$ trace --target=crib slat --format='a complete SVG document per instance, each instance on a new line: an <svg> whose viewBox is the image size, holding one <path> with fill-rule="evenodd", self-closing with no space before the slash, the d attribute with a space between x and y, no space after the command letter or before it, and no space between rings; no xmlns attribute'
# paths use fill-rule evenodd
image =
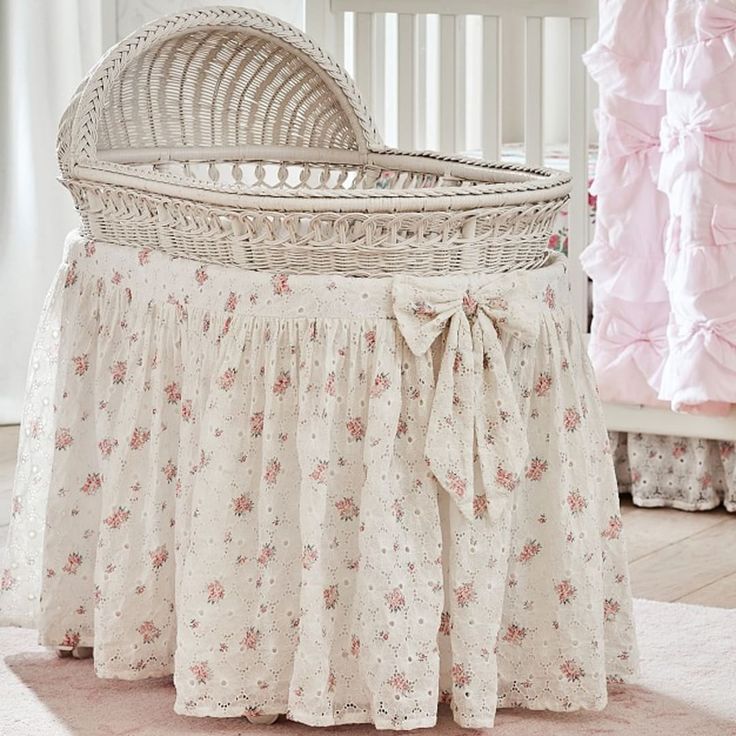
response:
<svg viewBox="0 0 736 736"><path fill-rule="evenodd" d="M334 45L332 49L328 48L334 55L338 62L343 65L345 64L345 32L346 14L341 12L335 13L334 26Z"/></svg>
<svg viewBox="0 0 736 736"><path fill-rule="evenodd" d="M358 12L355 16L354 53L355 80L363 98L369 110L373 110L373 73L374 69L373 56L373 35L374 17L372 13Z"/></svg>
<svg viewBox="0 0 736 736"><path fill-rule="evenodd" d="M457 60L456 55L456 16L442 14L440 18L440 48L439 67L440 71L439 88L439 147L441 152L449 153L455 151L456 135L456 106L457 102L456 93Z"/></svg>
<svg viewBox="0 0 736 736"><path fill-rule="evenodd" d="M543 17L527 17L526 22L525 58L525 144L526 162L531 165L541 165L543 160L543 117L542 113L543 77L542 65L543 57Z"/></svg>
<svg viewBox="0 0 736 736"><path fill-rule="evenodd" d="M373 70L372 111L377 128L384 138L386 134L386 13L381 13L373 15L373 50L374 66Z"/></svg>
<svg viewBox="0 0 736 736"><path fill-rule="evenodd" d="M456 61L455 86L455 138L453 151L458 152L463 152L467 151L466 140L466 120L467 116L466 97L467 73L466 68L467 28L467 19L465 15L457 15L455 25L455 57Z"/></svg>
<svg viewBox="0 0 736 736"><path fill-rule="evenodd" d="M416 27L416 16L402 13L398 17L398 31L397 36L398 46L398 147L408 150L414 149L415 127L415 110L418 85L415 81Z"/></svg>
<svg viewBox="0 0 736 736"><path fill-rule="evenodd" d="M415 133L414 147L420 150L427 149L427 121L428 117L427 102L427 61L426 54L427 32L427 16L423 14L416 16L416 49L415 62L416 66L415 85L416 102L415 113Z"/></svg>
<svg viewBox="0 0 736 736"><path fill-rule="evenodd" d="M569 213L568 263L572 305L573 312L583 330L587 329L588 310L587 291L587 279L580 264L579 257L587 242L588 220L588 146L587 123L588 112L587 95L587 75L581 58L586 48L586 19L573 17L570 21L570 60L569 132L570 148L570 172L573 179Z"/></svg>
<svg viewBox="0 0 736 736"><path fill-rule="evenodd" d="M500 151L501 127L501 59L500 18L492 16L483 16L482 60L482 120L481 124L482 150L483 157L490 160L498 160Z"/></svg>

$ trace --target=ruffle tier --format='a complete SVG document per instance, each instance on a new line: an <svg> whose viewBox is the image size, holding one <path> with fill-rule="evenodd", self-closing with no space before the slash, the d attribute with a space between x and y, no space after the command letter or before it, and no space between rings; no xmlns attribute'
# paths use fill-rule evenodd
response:
<svg viewBox="0 0 736 736"><path fill-rule="evenodd" d="M627 572L611 457L593 377L568 307L564 260L522 275L425 279L411 284L414 306L396 320L396 280L258 274L73 238L37 341L36 354L48 357L31 365L28 410L24 422L15 510L0 600L4 622L37 623L43 644L95 646L95 669L100 676L133 679L174 674L177 713L205 716L281 713L313 726L373 721L379 728L405 729L434 724L438 701L451 701L457 723L471 727L490 726L497 706L560 710L604 707L607 679L627 678L637 666ZM450 380L462 402L479 370L486 388L508 372L513 391L481 402L491 414L471 432L485 448L474 465L475 478L438 478L426 463L456 452L448 415L435 412ZM502 452L514 412L492 413L511 399L525 421L517 449L523 464L487 466L487 453ZM437 319L447 319L446 340L459 340L451 356L441 356L441 342L423 352L418 346ZM424 446L431 427L440 428L441 444ZM438 310L440 292L453 307L443 318ZM474 358L466 341L490 343ZM470 516L461 501L475 487ZM485 332L492 314L500 333Z"/></svg>

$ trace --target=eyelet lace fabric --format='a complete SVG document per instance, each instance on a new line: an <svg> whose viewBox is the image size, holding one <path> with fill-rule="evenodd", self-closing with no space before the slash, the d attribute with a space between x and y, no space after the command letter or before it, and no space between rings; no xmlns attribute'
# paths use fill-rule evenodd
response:
<svg viewBox="0 0 736 736"><path fill-rule="evenodd" d="M72 237L40 328L29 380L8 549L0 595L2 622L37 626L42 644L94 646L97 675L130 680L174 674L177 713L221 717L277 713L314 726L372 721L379 728L405 729L434 725L438 701L450 702L458 725L490 727L497 707L567 710L604 707L607 681L630 678L637 666L628 576L612 459L590 367L568 308L564 258L536 271L483 277L359 279L250 273Z"/></svg>

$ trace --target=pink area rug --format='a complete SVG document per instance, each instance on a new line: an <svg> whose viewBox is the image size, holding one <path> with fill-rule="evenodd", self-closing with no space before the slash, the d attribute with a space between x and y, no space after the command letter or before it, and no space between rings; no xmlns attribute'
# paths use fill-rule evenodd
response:
<svg viewBox="0 0 736 736"><path fill-rule="evenodd" d="M736 610L641 601L636 601L636 617L642 660L642 674L638 684L612 688L606 711L563 714L503 710L497 715L496 728L487 732L491 736L736 736ZM55 654L36 645L33 630L2 628L0 634L0 732L4 736L214 736L218 734L250 736L319 736L326 733L342 736L370 736L377 732L368 726L315 729L282 720L271 726L254 726L241 719L223 720L185 718L173 713L174 689L169 679L133 683L100 680L95 677L91 660L58 659ZM480 736L480 732L462 730L453 723L448 710L441 709L437 727L419 732L428 736Z"/></svg>

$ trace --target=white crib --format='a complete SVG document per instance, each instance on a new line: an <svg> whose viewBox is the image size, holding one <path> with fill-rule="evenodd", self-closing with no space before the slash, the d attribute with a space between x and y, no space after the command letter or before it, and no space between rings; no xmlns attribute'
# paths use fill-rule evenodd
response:
<svg viewBox="0 0 736 736"><path fill-rule="evenodd" d="M589 282L579 263L579 255L590 240L587 192L590 140L596 138L590 122L595 93L580 57L597 35L597 0L456 0L451 3L441 0L306 0L306 31L351 70L383 133L387 129L386 110L396 111L396 141L401 147L422 148L427 144L427 121L435 112L440 151L467 151L468 114L480 117L482 157L492 159L499 158L502 138L501 121L505 104L519 104L501 82L504 45L518 40L504 37L504 25L523 23L523 68L519 69L518 80L523 79L523 138L526 162L542 165L544 146L544 24L553 18L566 19L569 26L569 64L556 75L568 97L569 169L574 178L569 211L569 271L573 308L581 326L586 327L590 320ZM683 415L665 409L613 403L605 406L609 430L728 440L736 440L736 411L724 418ZM468 90L466 52L473 27L481 31L480 99L466 105ZM429 109L427 95L428 62L434 61L437 71L439 109ZM386 58L396 58L397 82L386 76ZM430 29L439 25L438 35L428 44ZM398 48L390 48L389 37Z"/></svg>

